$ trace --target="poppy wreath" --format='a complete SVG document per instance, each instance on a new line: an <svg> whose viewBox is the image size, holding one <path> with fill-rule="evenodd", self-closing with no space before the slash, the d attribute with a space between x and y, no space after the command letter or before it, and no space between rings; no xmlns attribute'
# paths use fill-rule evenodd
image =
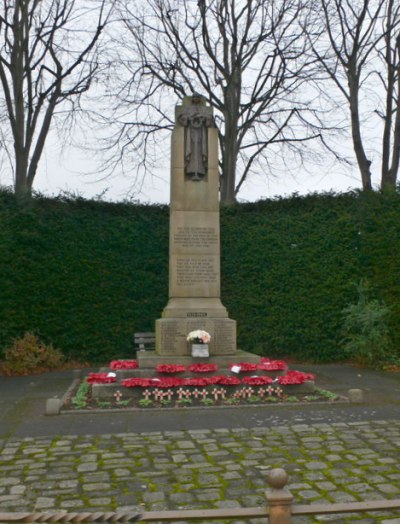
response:
<svg viewBox="0 0 400 524"><path fill-rule="evenodd" d="M268 371L279 371L286 370L288 366L286 362L282 360L271 360L267 358L263 358L260 360L260 364L258 364L258 368L259 370Z"/></svg>
<svg viewBox="0 0 400 524"><path fill-rule="evenodd" d="M105 373L89 373L86 379L86 381L90 384L108 384L116 382L116 378L114 375L116 374L111 374L107 372L103 372Z"/></svg>
<svg viewBox="0 0 400 524"><path fill-rule="evenodd" d="M246 362L238 362L240 363L236 363L230 364L229 369L231 370L235 367L240 368L239 372L243 372L256 371L258 365L254 363Z"/></svg>
<svg viewBox="0 0 400 524"><path fill-rule="evenodd" d="M194 373L203 373L214 372L218 370L218 366L216 364L202 363L191 364L187 369L191 372Z"/></svg>
<svg viewBox="0 0 400 524"><path fill-rule="evenodd" d="M300 371L290 370L283 376L278 377L278 381L280 385L299 385L304 383L308 381L314 380L315 376L311 373L305 373Z"/></svg>
<svg viewBox="0 0 400 524"><path fill-rule="evenodd" d="M135 360L112 360L109 365L110 369L115 370L138 369L138 362Z"/></svg>
<svg viewBox="0 0 400 524"><path fill-rule="evenodd" d="M186 367L182 365L176 364L160 364L156 366L156 371L159 373L172 373L170 374L176 373L180 373L186 371Z"/></svg>
<svg viewBox="0 0 400 524"><path fill-rule="evenodd" d="M244 377L241 382L242 384L251 385L261 385L272 384L273 380L271 377L267 376L251 376L247 377Z"/></svg>

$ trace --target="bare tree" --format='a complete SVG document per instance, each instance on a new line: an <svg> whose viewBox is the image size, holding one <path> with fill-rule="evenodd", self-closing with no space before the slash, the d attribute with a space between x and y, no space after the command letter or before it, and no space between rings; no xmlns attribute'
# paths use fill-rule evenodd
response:
<svg viewBox="0 0 400 524"><path fill-rule="evenodd" d="M382 112L378 111L378 115L383 119L384 127L382 143L382 158L381 185L382 189L391 188L395 188L399 169L400 155L400 7L399 3L393 0L389 0L385 5L384 30L384 34L383 45L378 47L378 54L383 65L382 72L377 72L378 77L386 94L385 104Z"/></svg>
<svg viewBox="0 0 400 524"><path fill-rule="evenodd" d="M119 89L119 101L113 113L121 118L110 143L111 149L119 144L119 153L130 149L147 162L151 160L149 150L159 131L172 127L171 102L193 92L203 94L214 109L219 132L220 147L221 202L232 203L251 171L261 171L267 174L271 169L271 150L275 144L281 149L285 143L300 155L306 151L306 142L321 135L321 123L318 113L312 110L311 103L302 90L307 74L308 66L305 49L308 44L304 34L306 10L301 0L264 1L258 0L147 0L143 13L130 2L120 3L121 17L128 31L120 41L121 63L130 77L120 73L119 77L128 79Z"/></svg>
<svg viewBox="0 0 400 524"><path fill-rule="evenodd" d="M112 2L105 0L91 0L85 3L78 0L2 0L0 10L0 84L3 90L0 96L1 114L0 120L2 144L7 150L12 161L15 181L15 192L19 195L30 195L38 165L57 106L80 95L88 90L97 70L96 55L100 36L109 15ZM9 144L13 141L13 154Z"/></svg>
<svg viewBox="0 0 400 524"><path fill-rule="evenodd" d="M371 153L371 127L382 130L380 151L381 163L381 188L395 188L399 167L400 147L400 4L395 0L320 0L319 9L317 13L320 34L317 44L312 43L313 52L321 67L347 102L354 151L361 176L363 190L372 190ZM378 115L380 122L373 122ZM329 99L333 98L329 89Z"/></svg>

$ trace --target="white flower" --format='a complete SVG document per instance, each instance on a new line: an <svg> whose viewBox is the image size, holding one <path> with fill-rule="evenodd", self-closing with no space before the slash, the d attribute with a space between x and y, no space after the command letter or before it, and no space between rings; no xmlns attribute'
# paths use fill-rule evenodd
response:
<svg viewBox="0 0 400 524"><path fill-rule="evenodd" d="M205 344L209 343L211 339L211 338L210 334L205 331L201 330L197 330L190 332L187 337L187 341L192 343Z"/></svg>

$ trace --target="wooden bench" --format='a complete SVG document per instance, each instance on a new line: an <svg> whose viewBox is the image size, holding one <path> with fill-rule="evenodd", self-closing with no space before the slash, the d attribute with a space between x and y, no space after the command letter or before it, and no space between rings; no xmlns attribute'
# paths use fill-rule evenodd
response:
<svg viewBox="0 0 400 524"><path fill-rule="evenodd" d="M134 336L135 347L137 351L154 350L155 348L155 333L153 332L141 332L139 333L135 333Z"/></svg>

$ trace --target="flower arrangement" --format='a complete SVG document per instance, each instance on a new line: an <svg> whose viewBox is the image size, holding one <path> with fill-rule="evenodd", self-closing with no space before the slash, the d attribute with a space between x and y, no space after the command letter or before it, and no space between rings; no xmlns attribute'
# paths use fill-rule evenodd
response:
<svg viewBox="0 0 400 524"><path fill-rule="evenodd" d="M240 362L236 364L230 364L229 369L234 372L243 372L256 371L258 365L254 363L246 362Z"/></svg>
<svg viewBox="0 0 400 524"><path fill-rule="evenodd" d="M307 381L314 380L315 376L313 374L301 372L301 371L290 370L283 376L278 377L278 381L280 385L297 385L302 384Z"/></svg>
<svg viewBox="0 0 400 524"><path fill-rule="evenodd" d="M138 364L137 360L112 360L109 365L110 369L115 370L133 369L137 369L138 368Z"/></svg>
<svg viewBox="0 0 400 524"><path fill-rule="evenodd" d="M210 334L203 330L197 330L190 332L187 337L187 341L193 344L207 344L210 342L211 338Z"/></svg>
<svg viewBox="0 0 400 524"><path fill-rule="evenodd" d="M116 382L116 377L115 373L112 373L105 372L101 373L89 373L86 379L86 381L90 384L107 384Z"/></svg>
<svg viewBox="0 0 400 524"><path fill-rule="evenodd" d="M214 372L218 370L218 366L216 364L208 363L195 363L197 364L193 364L188 367L188 371L192 372L193 373L201 373Z"/></svg>
<svg viewBox="0 0 400 524"><path fill-rule="evenodd" d="M186 371L186 367L184 365L174 364L160 364L156 366L156 371L159 373L180 373Z"/></svg>
<svg viewBox="0 0 400 524"><path fill-rule="evenodd" d="M277 371L286 370L288 366L286 362L282 360L271 360L267 358L261 358L260 363L258 366L259 371L260 370L267 371Z"/></svg>

